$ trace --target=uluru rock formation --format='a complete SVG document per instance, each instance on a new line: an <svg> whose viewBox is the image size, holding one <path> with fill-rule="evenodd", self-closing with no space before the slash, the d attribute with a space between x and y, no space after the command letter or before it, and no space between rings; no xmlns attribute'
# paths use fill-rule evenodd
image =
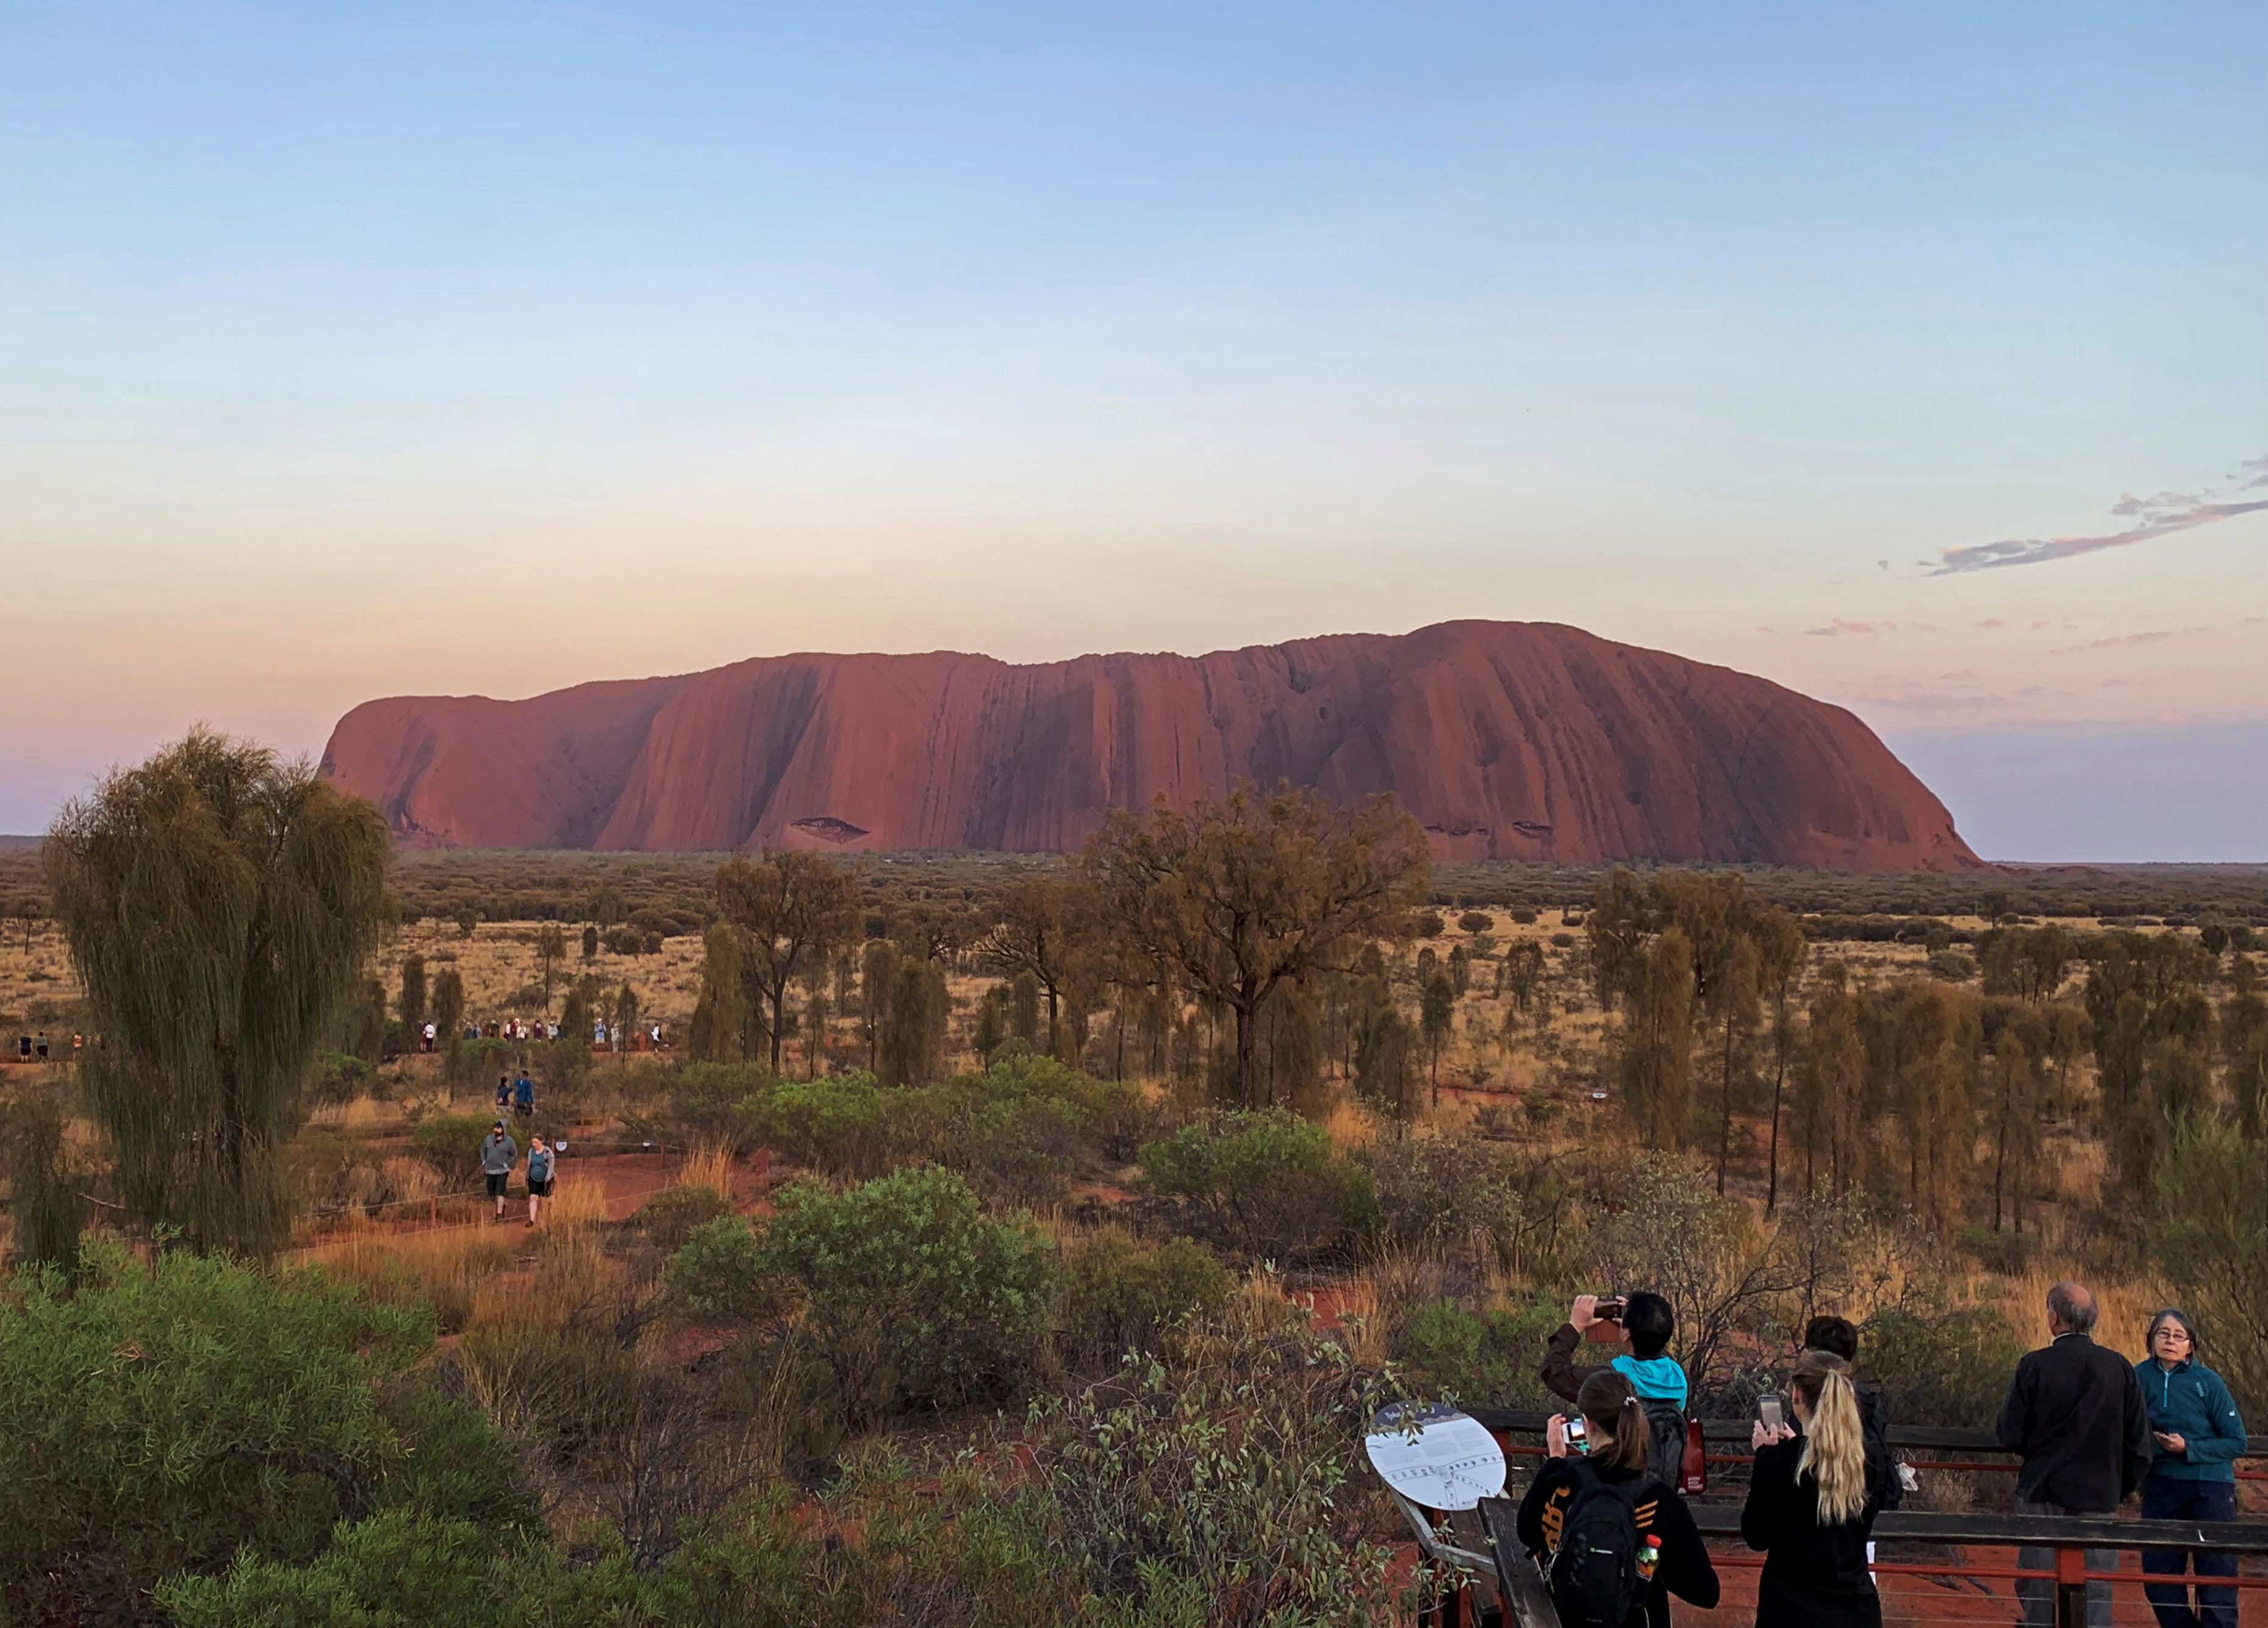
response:
<svg viewBox="0 0 2268 1628"><path fill-rule="evenodd" d="M401 841L443 845L689 851L755 844L874 849L1076 850L1110 807L1222 795L1234 779L1314 785L1338 799L1390 791L1427 826L1440 858L1746 862L1862 870L1945 870L1978 866L1942 805L1854 716L1755 676L1602 639L1565 625L1462 621L1400 635L1330 636L1204 655L1110 654L1024 667L973 654L802 654L752 659L689 675L587 684L524 700L395 696L356 707L335 727L322 762L328 777L376 802Z"/></svg>

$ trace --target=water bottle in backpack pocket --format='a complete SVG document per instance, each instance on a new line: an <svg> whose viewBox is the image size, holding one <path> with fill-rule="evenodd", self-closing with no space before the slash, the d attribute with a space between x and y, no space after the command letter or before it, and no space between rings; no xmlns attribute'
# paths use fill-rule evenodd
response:
<svg viewBox="0 0 2268 1628"><path fill-rule="evenodd" d="M1546 1573L1549 1592L1564 1628L1620 1628L1646 1601L1659 1556L1658 1539L1640 1530L1638 1517L1642 1492L1654 1484L1652 1477L1640 1474L1610 1484L1587 1462L1570 1460L1574 1485L1562 1523L1559 1545L1551 1554Z"/></svg>

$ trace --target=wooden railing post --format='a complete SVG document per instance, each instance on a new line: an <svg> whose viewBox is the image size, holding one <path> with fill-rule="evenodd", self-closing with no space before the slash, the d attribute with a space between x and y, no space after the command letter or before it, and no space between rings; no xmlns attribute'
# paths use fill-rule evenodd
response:
<svg viewBox="0 0 2268 1628"><path fill-rule="evenodd" d="M2062 1545L2056 1550L2056 1628L2088 1628L2088 1587L2085 1576L2087 1551L2083 1546Z"/></svg>

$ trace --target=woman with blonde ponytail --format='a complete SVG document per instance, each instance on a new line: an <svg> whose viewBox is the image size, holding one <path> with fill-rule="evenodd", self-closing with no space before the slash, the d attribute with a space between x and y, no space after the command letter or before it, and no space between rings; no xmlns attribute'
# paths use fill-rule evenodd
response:
<svg viewBox="0 0 2268 1628"><path fill-rule="evenodd" d="M1857 1395L1843 1361L1828 1352L1807 1351L1791 1375L1790 1398L1796 1427L1756 1425L1752 1438L1757 1452L1742 1524L1747 1545L1767 1554L1758 1588L1757 1628L1881 1628L1881 1606L1867 1562L1867 1545L1877 1510L1871 1489L1879 1484L1881 1466L1870 1464Z"/></svg>

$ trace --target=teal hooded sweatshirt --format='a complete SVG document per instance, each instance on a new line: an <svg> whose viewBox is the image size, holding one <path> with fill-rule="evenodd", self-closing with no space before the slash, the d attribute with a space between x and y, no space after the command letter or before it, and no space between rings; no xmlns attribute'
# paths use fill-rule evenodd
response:
<svg viewBox="0 0 2268 1628"><path fill-rule="evenodd" d="M2186 1360L2166 1371L2153 1359L2136 1364L2136 1376L2146 1400L2152 1430L2183 1436L2186 1451L2176 1455L2156 1444L2150 1475L2177 1480L2235 1483L2234 1460L2245 1450L2246 1440L2243 1422L2225 1382L2212 1370Z"/></svg>

